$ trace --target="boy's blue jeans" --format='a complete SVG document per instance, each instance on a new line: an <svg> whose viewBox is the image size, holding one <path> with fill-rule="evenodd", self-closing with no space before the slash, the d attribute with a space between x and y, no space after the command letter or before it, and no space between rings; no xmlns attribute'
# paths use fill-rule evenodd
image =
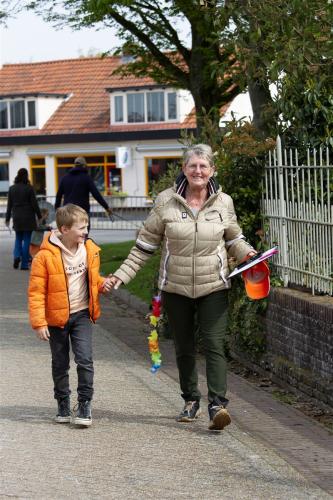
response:
<svg viewBox="0 0 333 500"><path fill-rule="evenodd" d="M93 379L94 373L92 347L92 324L90 319L89 310L85 309L77 312L70 315L69 319L64 328L49 326L50 338L50 345L52 356L52 375L54 383L54 397L58 400L70 395L69 378L70 359L69 354L71 345L74 356L74 360L77 366L78 384L77 390L78 394L78 401L82 401L91 400L93 395Z"/></svg>
<svg viewBox="0 0 333 500"><path fill-rule="evenodd" d="M19 258L21 259L21 268L25 269L29 269L29 248L31 237L32 231L15 231L16 235L15 243L14 248L14 259Z"/></svg>

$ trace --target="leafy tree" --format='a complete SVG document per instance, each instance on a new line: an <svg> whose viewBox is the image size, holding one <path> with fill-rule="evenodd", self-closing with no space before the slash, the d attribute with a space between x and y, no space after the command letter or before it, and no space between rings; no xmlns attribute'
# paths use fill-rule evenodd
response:
<svg viewBox="0 0 333 500"><path fill-rule="evenodd" d="M330 35L333 22L333 3L328 0L252 0L227 0L226 5L230 25L221 33L222 43L231 50L232 45L244 70L243 74L249 87L250 94L256 101L254 106L254 123L257 128L267 131L271 130L284 133L300 142L311 143L332 140L333 110L332 88L333 80L333 40ZM270 82L277 85L277 96L271 99L268 90ZM223 18L221 26L226 25Z"/></svg>
<svg viewBox="0 0 333 500"><path fill-rule="evenodd" d="M2 0L0 6L0 26L5 25L9 17L13 17L14 16L19 12L22 7L21 2L21 0Z"/></svg>

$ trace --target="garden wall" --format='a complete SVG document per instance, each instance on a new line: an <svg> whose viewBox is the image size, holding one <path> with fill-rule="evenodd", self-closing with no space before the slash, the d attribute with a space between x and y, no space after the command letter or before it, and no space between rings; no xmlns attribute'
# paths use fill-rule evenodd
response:
<svg viewBox="0 0 333 500"><path fill-rule="evenodd" d="M333 298L325 296L314 297L309 294L294 290L282 288L274 288L270 295L269 302L264 321L264 327L266 331L267 351L258 363L260 367L270 371L273 378L301 391L333 407ZM237 357L244 360L245 356L237 352Z"/></svg>

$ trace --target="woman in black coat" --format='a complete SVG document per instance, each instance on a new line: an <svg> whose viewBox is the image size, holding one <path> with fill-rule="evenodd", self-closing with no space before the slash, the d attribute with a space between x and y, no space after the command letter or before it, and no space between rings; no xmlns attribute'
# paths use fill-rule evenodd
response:
<svg viewBox="0 0 333 500"><path fill-rule="evenodd" d="M13 228L16 234L14 250L14 268L18 268L20 261L22 270L29 270L29 248L32 231L37 228L36 215L40 220L42 216L38 204L34 190L29 181L27 169L21 168L18 172L13 185L9 188L8 196L6 218L6 225L9 227L10 218L13 217Z"/></svg>

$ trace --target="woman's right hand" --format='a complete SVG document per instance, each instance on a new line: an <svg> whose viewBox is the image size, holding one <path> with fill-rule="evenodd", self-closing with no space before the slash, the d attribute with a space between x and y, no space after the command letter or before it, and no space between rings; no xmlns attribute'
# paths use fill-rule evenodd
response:
<svg viewBox="0 0 333 500"><path fill-rule="evenodd" d="M118 289L121 284L123 284L122 280L121 280L115 276L114 277L111 273L108 277L111 285L115 290Z"/></svg>

